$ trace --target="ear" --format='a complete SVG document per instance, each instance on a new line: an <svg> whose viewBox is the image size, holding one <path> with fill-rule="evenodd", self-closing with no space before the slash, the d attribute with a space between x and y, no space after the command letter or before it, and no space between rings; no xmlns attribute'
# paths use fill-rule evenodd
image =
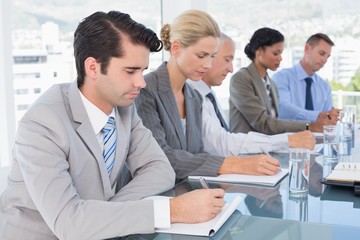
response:
<svg viewBox="0 0 360 240"><path fill-rule="evenodd" d="M310 44L306 43L304 48L304 52L308 52L311 51L312 47Z"/></svg>
<svg viewBox="0 0 360 240"><path fill-rule="evenodd" d="M99 72L100 74L100 69L101 67L99 63L97 63L96 59L92 57L89 57L85 60L84 65L85 71L85 75L91 78L96 78Z"/></svg>
<svg viewBox="0 0 360 240"><path fill-rule="evenodd" d="M259 47L255 52L255 56L261 56L263 54L264 50L262 47Z"/></svg>
<svg viewBox="0 0 360 240"><path fill-rule="evenodd" d="M171 45L171 54L176 57L179 56L181 49L181 42L178 40L174 40L172 44Z"/></svg>

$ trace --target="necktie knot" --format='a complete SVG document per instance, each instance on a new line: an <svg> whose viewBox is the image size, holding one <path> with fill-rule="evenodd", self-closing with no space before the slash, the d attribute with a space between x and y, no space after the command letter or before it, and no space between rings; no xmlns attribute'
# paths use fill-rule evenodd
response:
<svg viewBox="0 0 360 240"><path fill-rule="evenodd" d="M308 77L306 78L305 79L306 84L311 86L312 82L313 82L312 78Z"/></svg>
<svg viewBox="0 0 360 240"><path fill-rule="evenodd" d="M106 168L108 173L110 174L112 169L114 165L115 160L116 140L116 135L115 120L113 117L109 117L109 118L103 129L104 135L103 139L104 145L103 157L104 157Z"/></svg>
<svg viewBox="0 0 360 240"><path fill-rule="evenodd" d="M211 102L216 102L215 99L215 98L212 92L210 92L205 96L210 99Z"/></svg>
<svg viewBox="0 0 360 240"><path fill-rule="evenodd" d="M219 109L217 105L215 97L213 93L211 92L209 92L206 96L211 102L212 103L216 114L220 122L222 127L227 131L229 131L229 129Z"/></svg>

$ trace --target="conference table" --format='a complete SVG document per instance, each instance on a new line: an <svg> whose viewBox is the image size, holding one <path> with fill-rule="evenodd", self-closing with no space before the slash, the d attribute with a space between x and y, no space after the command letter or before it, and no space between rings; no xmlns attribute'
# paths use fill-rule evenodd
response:
<svg viewBox="0 0 360 240"><path fill-rule="evenodd" d="M222 188L226 191L225 200L230 201L239 194L243 200L237 209L213 237L203 237L183 235L157 234L132 235L124 238L129 239L245 239L289 239L293 240L302 239L337 239L345 240L360 239L360 197L355 196L353 187L342 187L322 184L321 182L333 168L336 164L327 162L319 152L312 152L310 161L309 192L307 196L300 198L295 198L288 194L288 176L274 187L246 184L235 184L212 182L208 182L210 188ZM161 195L174 197L195 189L201 188L201 183L197 180L188 179L179 183L172 189ZM360 130L356 129L356 144L352 154L352 161L360 161ZM279 153L271 152L272 156L280 161L282 168L288 168L288 152Z"/></svg>

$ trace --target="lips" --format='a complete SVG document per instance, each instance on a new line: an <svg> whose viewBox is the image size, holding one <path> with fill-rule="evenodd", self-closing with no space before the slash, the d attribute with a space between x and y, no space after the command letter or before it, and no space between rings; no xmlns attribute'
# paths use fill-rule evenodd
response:
<svg viewBox="0 0 360 240"><path fill-rule="evenodd" d="M129 93L130 98L136 98L139 94L139 92L131 92L133 93Z"/></svg>

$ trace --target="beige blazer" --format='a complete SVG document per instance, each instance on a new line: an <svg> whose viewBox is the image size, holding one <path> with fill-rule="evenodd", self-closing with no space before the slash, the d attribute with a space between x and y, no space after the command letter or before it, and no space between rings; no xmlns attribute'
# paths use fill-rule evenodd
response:
<svg viewBox="0 0 360 240"><path fill-rule="evenodd" d="M101 239L137 233L154 233L154 222L153 201L149 200L138 201L143 197L160 193L174 186L175 174L166 157L149 130L145 128L137 114L134 106L116 109L116 126L118 135L115 164L110 177L106 171L101 151L91 124L81 99L76 83L55 85L40 97L27 112L20 122L13 152L14 157L7 187L0 200L0 239L91 239ZM124 174L128 168L133 178L129 183Z"/></svg>
<svg viewBox="0 0 360 240"><path fill-rule="evenodd" d="M230 128L232 132L240 132L247 133L250 131L254 131L266 134L277 134L285 132L295 132L305 130L307 122L302 121L282 120L278 119L278 92L275 84L269 77L271 87L270 92L276 113L276 117L271 117L271 105L264 85L262 79L257 70L254 63L251 63L248 67L242 68L231 77L230 84L229 113L229 118Z"/></svg>

